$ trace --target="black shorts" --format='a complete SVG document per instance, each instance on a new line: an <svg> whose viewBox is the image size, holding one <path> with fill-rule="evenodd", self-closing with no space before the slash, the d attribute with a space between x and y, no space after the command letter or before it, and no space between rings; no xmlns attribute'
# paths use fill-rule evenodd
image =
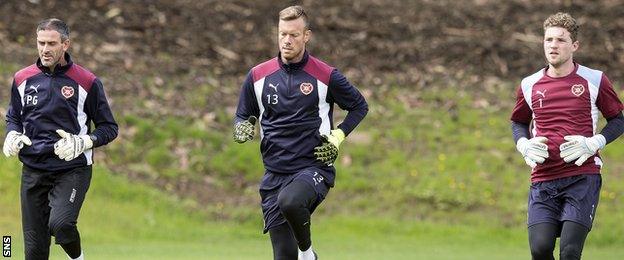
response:
<svg viewBox="0 0 624 260"><path fill-rule="evenodd" d="M548 181L539 182L531 184L528 200L528 226L546 222L560 225L564 221L572 221L580 224L591 230L599 200L600 191L602 182L600 174L588 174L574 176Z"/></svg>
<svg viewBox="0 0 624 260"><path fill-rule="evenodd" d="M323 201L329 191L330 187L323 176L326 174L321 169L314 167L306 168L294 174L280 174L266 171L260 184L259 190L261 198L261 204L263 213L264 227L264 234L270 229L286 222L279 209L277 202L278 195L283 188L295 180L301 180L311 185L317 193L317 199L310 209L311 214L315 210L318 205Z"/></svg>

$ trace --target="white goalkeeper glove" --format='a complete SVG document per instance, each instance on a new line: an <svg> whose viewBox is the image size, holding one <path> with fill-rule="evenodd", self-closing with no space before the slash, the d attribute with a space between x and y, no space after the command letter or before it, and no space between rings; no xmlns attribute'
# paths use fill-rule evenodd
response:
<svg viewBox="0 0 624 260"><path fill-rule="evenodd" d="M93 148L93 142L89 135L76 135L68 133L65 131L60 129L56 130L57 134L62 138L54 144L54 151L57 156L61 159L66 161L70 161L76 158L80 155L86 150Z"/></svg>
<svg viewBox="0 0 624 260"><path fill-rule="evenodd" d="M234 141L238 143L243 143L250 140L253 140L255 128L254 125L257 120L258 119L254 116L250 116L247 120L239 121L241 122L236 123L234 128L233 137Z"/></svg>
<svg viewBox="0 0 624 260"><path fill-rule="evenodd" d="M24 145L28 145L28 146L32 145L32 143L30 139L25 135L16 131L10 131L7 135L3 145L3 152L6 157L15 156L16 156Z"/></svg>
<svg viewBox="0 0 624 260"><path fill-rule="evenodd" d="M606 144L606 140L604 136L600 134L591 137L587 137L579 135L569 135L564 137L565 140L568 141L560 145L560 156L567 163L574 161L577 166L581 166L587 159L596 154L598 150L603 148Z"/></svg>
<svg viewBox="0 0 624 260"><path fill-rule="evenodd" d="M517 150L521 153L524 159L526 164L532 168L536 167L538 163L540 164L544 162L549 156L548 147L545 143L549 140L545 137L535 137L528 139L523 137L518 140L516 146Z"/></svg>

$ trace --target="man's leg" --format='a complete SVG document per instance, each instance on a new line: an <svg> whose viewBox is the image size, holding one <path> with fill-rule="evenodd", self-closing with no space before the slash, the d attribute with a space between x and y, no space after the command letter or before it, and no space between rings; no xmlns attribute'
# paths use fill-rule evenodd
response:
<svg viewBox="0 0 624 260"><path fill-rule="evenodd" d="M47 226L50 210L48 203L48 193L51 188L51 184L46 182L46 178L45 173L34 170L24 166L22 171L21 184L21 199L22 221L24 240L24 246L25 259L29 260L48 259L49 255L50 239L50 234Z"/></svg>
<svg viewBox="0 0 624 260"><path fill-rule="evenodd" d="M273 249L274 260L290 260L297 259L297 242L288 223L284 223L269 230L270 237Z"/></svg>
<svg viewBox="0 0 624 260"><path fill-rule="evenodd" d="M560 217L563 207L561 196L558 191L563 180L557 180L541 182L531 184L528 196L528 235L530 248L532 259L537 260L546 259L550 260L554 259L553 254L556 240L560 233L561 229L561 222Z"/></svg>
<svg viewBox="0 0 624 260"><path fill-rule="evenodd" d="M540 223L531 226L528 228L528 232L529 242L532 258L534 260L554 260L553 253L555 245L555 241L559 234L559 225L552 223Z"/></svg>
<svg viewBox="0 0 624 260"><path fill-rule="evenodd" d="M78 216L90 184L92 170L91 165L70 170L69 172L58 173L54 182L54 187L50 194L50 201L51 211L49 223L49 227L51 234L55 236L55 242L61 246L71 259L76 259L81 256L82 252L79 233L76 225Z"/></svg>
<svg viewBox="0 0 624 260"><path fill-rule="evenodd" d="M318 195L312 186L308 183L299 179L295 179L280 191L277 201L282 214L290 226L297 241L298 246L301 251L304 251L310 248L311 244L310 226L311 210L312 207L317 200Z"/></svg>
<svg viewBox="0 0 624 260"><path fill-rule="evenodd" d="M565 201L562 217L563 224L560 243L560 259L580 259L586 237L591 228L599 202L600 192L602 181L600 174L586 174L588 175L575 176L570 178L570 183L565 186L562 193Z"/></svg>
<svg viewBox="0 0 624 260"><path fill-rule="evenodd" d="M580 224L570 221L565 221L563 225L561 233L560 248L560 260L576 260L581 259L581 256L585 240L589 231L588 228Z"/></svg>

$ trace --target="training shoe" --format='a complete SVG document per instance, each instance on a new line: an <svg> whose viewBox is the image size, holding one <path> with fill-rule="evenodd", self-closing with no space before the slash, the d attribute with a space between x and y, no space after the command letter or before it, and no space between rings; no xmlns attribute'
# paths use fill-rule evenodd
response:
<svg viewBox="0 0 624 260"><path fill-rule="evenodd" d="M308 250L304 251L298 250L298 260L318 260L318 256L316 252L310 248Z"/></svg>

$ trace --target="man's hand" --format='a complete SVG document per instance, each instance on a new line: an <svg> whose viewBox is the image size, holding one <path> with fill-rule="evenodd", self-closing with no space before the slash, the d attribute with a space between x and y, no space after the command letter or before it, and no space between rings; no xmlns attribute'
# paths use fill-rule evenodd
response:
<svg viewBox="0 0 624 260"><path fill-rule="evenodd" d="M337 158L340 144L344 141L345 137L344 132L340 129L334 129L336 130L331 130L329 135L325 134L321 135L322 141L321 145L314 148L314 154L316 158L327 165L332 165Z"/></svg>
<svg viewBox="0 0 624 260"><path fill-rule="evenodd" d="M235 124L233 135L233 138L235 142L239 143L243 143L250 140L253 140L254 134L254 125L257 120L258 119L254 116L250 116L247 120L242 121Z"/></svg>
<svg viewBox="0 0 624 260"><path fill-rule="evenodd" d="M519 139L516 145L517 150L521 153L524 159L526 164L532 168L536 167L538 163L542 164L549 155L548 151L548 147L545 143L549 140L545 137L535 137L528 139L523 137Z"/></svg>
<svg viewBox="0 0 624 260"><path fill-rule="evenodd" d="M62 138L54 144L54 151L57 156L61 159L66 161L70 161L76 158L80 155L86 150L93 148L93 142L89 136L90 135L76 135L68 133L65 131L60 129L56 130L57 134Z"/></svg>
<svg viewBox="0 0 624 260"><path fill-rule="evenodd" d="M28 146L32 145L32 143L30 139L25 135L16 131L10 131L7 135L3 145L3 152L6 157L15 156L16 156L24 145L28 145Z"/></svg>
<svg viewBox="0 0 624 260"><path fill-rule="evenodd" d="M603 148L606 144L606 140L604 136L600 134L590 137L590 138L578 135L569 135L564 137L565 140L568 141L560 145L560 157L563 158L566 163L573 162L571 161L576 160L575 164L580 167L587 159L595 154L598 150Z"/></svg>

